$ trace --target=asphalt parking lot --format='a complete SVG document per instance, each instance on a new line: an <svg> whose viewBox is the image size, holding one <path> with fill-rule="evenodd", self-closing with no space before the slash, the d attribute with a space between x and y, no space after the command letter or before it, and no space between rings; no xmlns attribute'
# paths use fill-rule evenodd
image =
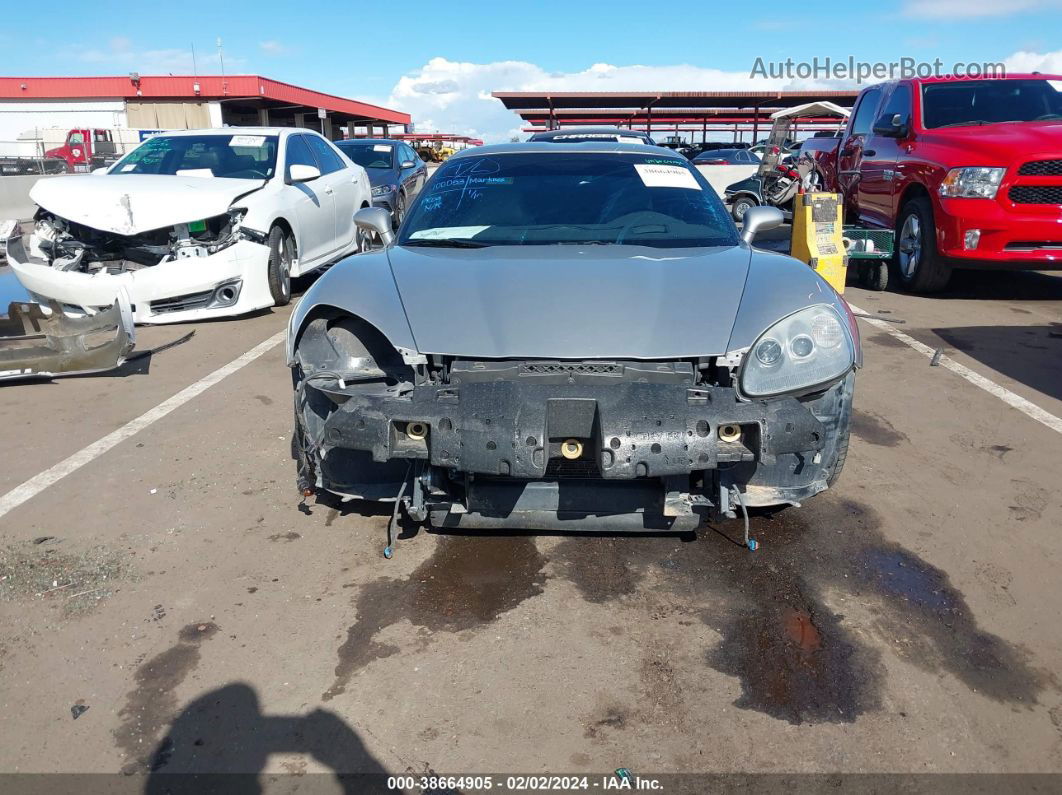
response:
<svg viewBox="0 0 1062 795"><path fill-rule="evenodd" d="M373 508L299 500L289 451L291 385L280 340L289 309L231 321L138 329L138 349L156 347L195 330L193 339L104 375L0 387L0 416L5 452L0 478L0 769L7 771L254 772L298 775L315 771L598 773L625 767L638 772L1054 772L1062 769L1062 628L1059 624L1062 507L1058 498L1062 435L1043 416L1062 418L1062 275L965 273L938 298L848 288L846 298L875 321L860 321L866 365L858 377L851 454L838 486L798 509L754 520L755 554L740 548L737 521L706 529L693 541L666 536L451 535L424 531L400 540L394 559L383 560L385 516ZM944 353L941 367L890 329ZM998 387L993 391L961 374L964 368Z"/></svg>

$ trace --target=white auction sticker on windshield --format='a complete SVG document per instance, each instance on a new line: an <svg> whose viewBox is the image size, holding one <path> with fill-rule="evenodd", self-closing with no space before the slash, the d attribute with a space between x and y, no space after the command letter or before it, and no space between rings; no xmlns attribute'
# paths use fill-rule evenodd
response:
<svg viewBox="0 0 1062 795"><path fill-rule="evenodd" d="M702 189L688 168L676 166L643 163L633 165L646 187L664 187L700 190Z"/></svg>
<svg viewBox="0 0 1062 795"><path fill-rule="evenodd" d="M390 152L392 148L390 145L374 145L373 150L377 152Z"/></svg>
<svg viewBox="0 0 1062 795"><path fill-rule="evenodd" d="M621 143L630 144L642 144L645 142L643 140L637 137L629 136L618 136L617 142Z"/></svg>
<svg viewBox="0 0 1062 795"><path fill-rule="evenodd" d="M230 147L244 147L257 148L262 146L265 141L265 136L243 135L233 135L229 143Z"/></svg>

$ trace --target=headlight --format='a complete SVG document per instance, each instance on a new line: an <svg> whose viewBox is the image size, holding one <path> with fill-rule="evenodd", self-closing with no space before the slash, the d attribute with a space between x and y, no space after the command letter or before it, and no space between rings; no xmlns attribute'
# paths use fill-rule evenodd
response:
<svg viewBox="0 0 1062 795"><path fill-rule="evenodd" d="M372 196L377 197L384 196L395 191L396 186L392 185L380 185L372 188Z"/></svg>
<svg viewBox="0 0 1062 795"><path fill-rule="evenodd" d="M818 305L801 310L781 320L761 335L745 358L741 376L742 393L751 397L758 397L793 392L828 383L844 375L854 365L855 347L851 335L835 309L827 305Z"/></svg>
<svg viewBox="0 0 1062 795"><path fill-rule="evenodd" d="M1005 172L1005 168L983 167L964 167L951 169L942 182L939 189L939 194L943 197L968 198L982 198L991 199L995 197Z"/></svg>

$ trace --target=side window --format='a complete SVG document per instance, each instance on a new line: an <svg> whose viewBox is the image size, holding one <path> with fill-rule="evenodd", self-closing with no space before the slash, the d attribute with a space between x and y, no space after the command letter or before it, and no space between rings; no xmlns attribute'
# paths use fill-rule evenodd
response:
<svg viewBox="0 0 1062 795"><path fill-rule="evenodd" d="M851 129L851 135L864 135L868 134L876 118L876 113L881 97L881 88L872 88L865 92L856 109Z"/></svg>
<svg viewBox="0 0 1062 795"><path fill-rule="evenodd" d="M331 173L343 169L345 166L342 159L334 152L329 144L322 138L315 136L304 136L309 144L318 162L322 175Z"/></svg>
<svg viewBox="0 0 1062 795"><path fill-rule="evenodd" d="M416 167L417 163L417 158L411 148L405 144L401 144L401 156L401 162L412 161Z"/></svg>
<svg viewBox="0 0 1062 795"><path fill-rule="evenodd" d="M306 142L307 136L300 134L289 136L287 143L286 166L289 170L291 165L308 165L316 168L318 165L309 148Z"/></svg>
<svg viewBox="0 0 1062 795"><path fill-rule="evenodd" d="M885 116L891 118L893 115L898 114L905 118L910 117L912 110L912 94L910 85L906 84L899 84L891 95L885 105L885 107L879 116Z"/></svg>

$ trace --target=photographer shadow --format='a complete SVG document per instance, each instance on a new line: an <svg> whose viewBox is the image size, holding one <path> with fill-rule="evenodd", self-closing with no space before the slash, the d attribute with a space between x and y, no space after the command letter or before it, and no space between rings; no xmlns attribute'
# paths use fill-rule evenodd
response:
<svg viewBox="0 0 1062 795"><path fill-rule="evenodd" d="M339 790L345 793L386 792L387 771L366 748L356 732L333 712L318 709L304 716L270 716L262 714L255 690L245 683L233 683L208 693L190 703L175 719L155 750L149 762L150 772L144 790L148 795L187 793L234 793L238 795L256 795L264 790L259 775L265 768L270 754L306 754L333 771ZM290 773L262 776L271 780L304 775L302 766L292 766Z"/></svg>

